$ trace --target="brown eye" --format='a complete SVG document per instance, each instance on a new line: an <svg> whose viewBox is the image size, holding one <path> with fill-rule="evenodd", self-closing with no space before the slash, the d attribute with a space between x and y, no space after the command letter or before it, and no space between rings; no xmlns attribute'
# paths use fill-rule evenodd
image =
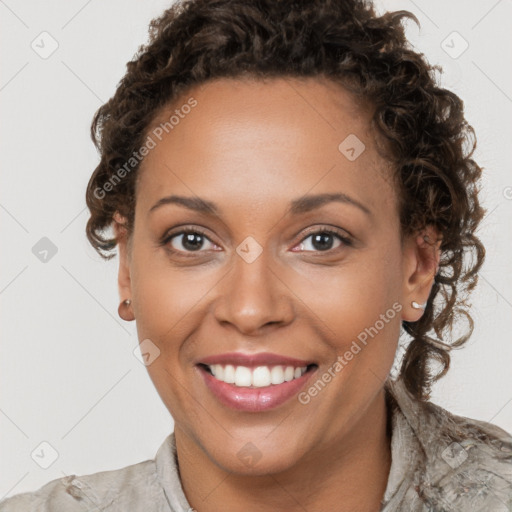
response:
<svg viewBox="0 0 512 512"><path fill-rule="evenodd" d="M197 233L185 233L173 237L172 242L179 240L179 237L182 237L180 241L182 247L187 251L199 251L204 244L205 237L201 234ZM179 247L173 246L175 248L179 250Z"/></svg>
<svg viewBox="0 0 512 512"><path fill-rule="evenodd" d="M217 248L217 246L203 233L195 229L188 229L166 236L162 242L166 246L173 252L180 253L205 252L201 249L210 250Z"/></svg>
<svg viewBox="0 0 512 512"><path fill-rule="evenodd" d="M310 252L326 252L330 250L335 250L343 246L348 246L352 245L351 239L331 229L322 229L324 230L319 230L310 234L302 240L299 246L299 250Z"/></svg>

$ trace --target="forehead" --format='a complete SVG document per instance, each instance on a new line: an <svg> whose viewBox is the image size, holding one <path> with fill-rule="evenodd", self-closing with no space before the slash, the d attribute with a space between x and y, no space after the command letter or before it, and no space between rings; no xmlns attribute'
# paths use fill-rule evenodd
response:
<svg viewBox="0 0 512 512"><path fill-rule="evenodd" d="M220 204L227 201L233 205L242 202L247 209L249 201L259 208L311 192L349 192L363 203L377 203L386 208L394 199L394 192L390 186L388 164L377 151L370 127L371 110L357 104L353 96L339 85L327 80L313 79L277 78L264 80L218 79L190 89L161 111L147 132L155 144L141 165L137 202L142 201L146 207L163 195L177 193L207 197Z"/></svg>

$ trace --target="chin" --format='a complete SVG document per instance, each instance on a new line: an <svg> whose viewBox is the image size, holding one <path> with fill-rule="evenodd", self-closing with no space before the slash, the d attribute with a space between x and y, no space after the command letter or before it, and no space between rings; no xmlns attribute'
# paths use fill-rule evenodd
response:
<svg viewBox="0 0 512 512"><path fill-rule="evenodd" d="M242 476L263 476L281 473L294 467L299 463L303 453L298 450L299 442L291 439L285 445L281 440L271 441L252 441L248 440L240 441L233 439L232 442L213 447L205 446L209 458L224 471Z"/></svg>

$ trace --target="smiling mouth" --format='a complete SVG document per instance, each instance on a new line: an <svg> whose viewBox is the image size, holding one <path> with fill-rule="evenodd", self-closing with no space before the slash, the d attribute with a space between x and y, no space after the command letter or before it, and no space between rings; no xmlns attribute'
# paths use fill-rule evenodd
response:
<svg viewBox="0 0 512 512"><path fill-rule="evenodd" d="M215 364L209 365L200 363L200 367L214 377L215 380L241 388L260 388L280 385L284 383L299 379L308 372L313 371L317 368L317 364L312 364L305 366L279 365L250 367L241 365L223 364Z"/></svg>

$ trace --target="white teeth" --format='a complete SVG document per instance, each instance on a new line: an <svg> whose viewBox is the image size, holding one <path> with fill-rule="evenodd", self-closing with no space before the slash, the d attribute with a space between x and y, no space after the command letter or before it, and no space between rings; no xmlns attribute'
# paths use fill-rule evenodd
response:
<svg viewBox="0 0 512 512"><path fill-rule="evenodd" d="M255 387L262 387L269 386L271 383L270 371L268 367L262 366L254 369L252 373L252 385Z"/></svg>
<svg viewBox="0 0 512 512"><path fill-rule="evenodd" d="M291 366L287 366L284 371L284 380L288 382L289 381L293 380L294 376L294 367Z"/></svg>
<svg viewBox="0 0 512 512"><path fill-rule="evenodd" d="M235 369L233 365L226 365L226 366L224 370L224 377L223 381L231 384L235 383Z"/></svg>
<svg viewBox="0 0 512 512"><path fill-rule="evenodd" d="M254 368L239 366L214 364L209 366L210 371L215 378L224 382L240 387L264 387L282 384L300 377L306 372L307 367L279 366L267 367L269 366L261 366Z"/></svg>
<svg viewBox="0 0 512 512"><path fill-rule="evenodd" d="M276 366L272 368L270 372L271 384L282 384L284 381L284 374L283 367L281 366Z"/></svg>
<svg viewBox="0 0 512 512"><path fill-rule="evenodd" d="M242 386L247 387L251 386L252 382L252 373L250 369L242 366L238 366L235 371L235 380L234 384L240 387Z"/></svg>
<svg viewBox="0 0 512 512"><path fill-rule="evenodd" d="M216 371L215 376L220 380L224 380L224 367L223 369L222 365L216 365Z"/></svg>

